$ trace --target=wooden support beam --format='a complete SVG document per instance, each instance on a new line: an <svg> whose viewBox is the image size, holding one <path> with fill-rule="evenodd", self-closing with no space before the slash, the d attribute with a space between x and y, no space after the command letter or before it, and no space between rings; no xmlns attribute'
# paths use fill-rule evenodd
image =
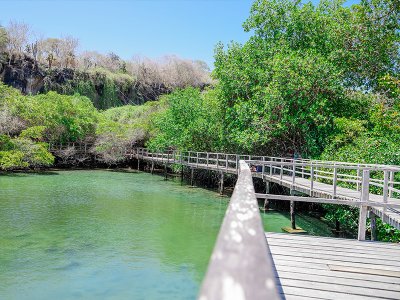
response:
<svg viewBox="0 0 400 300"><path fill-rule="evenodd" d="M256 193L256 197L262 199L269 198L267 199L274 200L290 201L303 202L317 203L332 204L337 204L353 206L359 206L364 205L376 207L383 207L384 205L383 203L368 201L370 202L354 201L343 199L322 198L318 197L295 196L282 195L270 194L266 194ZM400 204L389 204L394 208L400 208Z"/></svg>
<svg viewBox="0 0 400 300"><path fill-rule="evenodd" d="M165 178L163 179L168 180L168 172L167 167L168 169L168 165L169 164L165 163L164 168L164 172Z"/></svg>
<svg viewBox="0 0 400 300"><path fill-rule="evenodd" d="M224 174L222 171L220 174L220 179L219 194L222 195L223 195L224 189Z"/></svg>
<svg viewBox="0 0 400 300"><path fill-rule="evenodd" d="M270 201L266 198L264 201L264 211L268 211L270 208Z"/></svg>
<svg viewBox="0 0 400 300"><path fill-rule="evenodd" d="M181 179L181 185L183 183L184 175L184 167L185 166L181 165L181 172L180 173L181 177L180 175Z"/></svg>
<svg viewBox="0 0 400 300"><path fill-rule="evenodd" d="M153 176L154 168L154 161L152 161L151 164L151 173Z"/></svg>
<svg viewBox="0 0 400 300"><path fill-rule="evenodd" d="M194 185L194 170L195 169L191 168L191 182L190 180L191 183L192 188Z"/></svg>
<svg viewBox="0 0 400 300"><path fill-rule="evenodd" d="M359 217L358 236L358 240L363 241L361 240L365 240L366 236L366 224L367 218L368 206L364 205L362 205L361 207L360 205Z"/></svg>
<svg viewBox="0 0 400 300"><path fill-rule="evenodd" d="M137 161L138 159L137 164L137 169L139 172L140 168L140 160L138 157Z"/></svg>
<svg viewBox="0 0 400 300"><path fill-rule="evenodd" d="M371 241L376 241L378 240L377 237L376 218L376 216L370 209L369 214L371 230Z"/></svg>
<svg viewBox="0 0 400 300"><path fill-rule="evenodd" d="M290 211L291 227L292 229L296 229L295 214L295 201L291 200L290 203ZM292 195L294 195L294 190L291 190L290 193Z"/></svg>

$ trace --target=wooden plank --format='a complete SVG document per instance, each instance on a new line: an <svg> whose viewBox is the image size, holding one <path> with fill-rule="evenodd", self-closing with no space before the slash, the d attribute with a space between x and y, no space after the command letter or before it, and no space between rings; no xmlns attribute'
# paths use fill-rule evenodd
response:
<svg viewBox="0 0 400 300"><path fill-rule="evenodd" d="M400 277L400 269L399 269L395 271L382 270L378 268L371 268L374 267L369 265L368 264L369 268L363 267L365 268L357 268L340 265L334 265L329 264L328 266L330 270L334 271L345 272L354 273L358 273L374 275L379 275L389 277L393 277L397 278Z"/></svg>
<svg viewBox="0 0 400 300"><path fill-rule="evenodd" d="M310 268L308 267L303 269L302 264L294 265L285 265L281 263L276 263L275 266L279 275L285 274L283 272L288 272L295 275L292 276L303 276L307 275L313 276L317 276L321 278L321 280L325 280L325 278L330 278L331 282L336 282L336 279L342 280L356 280L366 284L369 282L382 284L382 289L389 289L396 290L400 291L400 277L390 277L381 275L377 275L357 273L351 273L335 271L330 270L328 265L326 269L320 269Z"/></svg>
<svg viewBox="0 0 400 300"><path fill-rule="evenodd" d="M327 243L334 242L333 244L339 245L345 245L354 246L361 245L362 247L381 248L390 249L394 249L400 251L400 244L396 243L375 242L369 241L360 241L349 239L337 238L316 236L302 235L293 235L282 233L266 232L266 236L269 241L270 238L277 239L283 239L291 241L301 241L314 242L318 241Z"/></svg>
<svg viewBox="0 0 400 300"><path fill-rule="evenodd" d="M294 257L291 255L280 254L274 253L273 256L274 261L277 260L282 260L302 262L305 266L309 263L319 264L332 265L339 265L357 268L361 268L365 267L365 262L356 261L356 262L347 261L343 261L332 259L326 259L328 258L321 259L314 257ZM396 266L384 265L380 264L376 264L372 261L370 261L367 267L374 268L384 270L397 272L400 269Z"/></svg>
<svg viewBox="0 0 400 300"><path fill-rule="evenodd" d="M337 258L343 256L349 258L360 258L374 260L384 260L385 262L397 264L399 263L399 257L394 256L390 255L390 256L385 253L379 253L375 251L371 251L367 253L361 253L357 251L338 251L337 249L327 248L322 250L318 249L318 250L313 247L306 248L304 247L289 247L275 244L268 242L271 252L276 253L292 253L293 255L302 254L307 255L311 255L315 254L327 256L332 255L333 252Z"/></svg>
<svg viewBox="0 0 400 300"><path fill-rule="evenodd" d="M393 258L399 257L400 255L398 250L396 249L380 247L367 247L363 248L362 245L356 245L353 247L350 246L352 245L342 244L328 246L326 242L315 241L311 241L308 243L305 241L290 241L283 239L278 241L274 240L268 242L273 246L279 246L283 243L289 246L296 248L302 247L312 249L310 248L315 248L315 251L322 250L346 252L354 252L366 254L373 254L379 253L385 256L390 256Z"/></svg>
<svg viewBox="0 0 400 300"><path fill-rule="evenodd" d="M375 266L376 268L385 266L392 267L397 267L397 271L400 270L400 261L391 260L389 261L383 257L376 259L365 257L360 257L355 255L351 256L346 256L335 254L333 256L333 252L329 254L321 254L317 252L291 252L286 249L279 248L275 248L271 247L271 250L274 256L276 255L291 256L292 258L305 259L314 259L327 260L338 263L331 263L334 264L339 264L356 263L365 264L371 266Z"/></svg>
<svg viewBox="0 0 400 300"><path fill-rule="evenodd" d="M381 290L377 290L372 288L351 286L347 285L343 285L328 283L324 283L299 279L290 279L280 278L283 290L285 293L285 287L290 287L305 288L312 289L313 291L317 290L322 293L325 292L332 292L349 296L359 296L364 297L372 295L376 298L393 299L400 299L400 293L395 291ZM342 296L336 299L342 299Z"/></svg>
<svg viewBox="0 0 400 300"><path fill-rule="evenodd" d="M298 296L307 297L311 299L318 299L341 300L359 300L374 299L378 299L373 295L364 295L362 296L358 295L354 295L329 291L320 290L307 287L307 288L302 287L290 286L282 286L286 299L293 295L294 296Z"/></svg>
<svg viewBox="0 0 400 300"><path fill-rule="evenodd" d="M355 279L351 277L347 278L342 278L335 276L324 276L312 274L307 274L295 272L278 270L279 278L281 283L285 285L284 280L297 280L302 281L319 283L332 285L333 281L336 287L340 288L341 286L359 288L364 289L370 289L386 291L392 291L398 293L400 296L400 289L398 284L384 283L380 282ZM304 286L310 285L305 283ZM333 273L337 273L339 272L334 272L330 271ZM332 289L327 290L333 290L337 288Z"/></svg>

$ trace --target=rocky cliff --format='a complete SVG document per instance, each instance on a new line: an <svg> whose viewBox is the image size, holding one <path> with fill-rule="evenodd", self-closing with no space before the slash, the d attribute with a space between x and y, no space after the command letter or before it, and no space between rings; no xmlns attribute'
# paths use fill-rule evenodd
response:
<svg viewBox="0 0 400 300"><path fill-rule="evenodd" d="M74 69L60 69L54 68L49 70L41 67L30 57L8 59L3 56L0 60L0 79L6 84L14 87L18 89L23 93L33 95L49 91L55 91L62 94L71 94L78 93L89 97L97 108L104 109L114 106L129 104L142 104L147 101L154 100L161 95L172 91L161 83L143 84L139 82L135 82L134 78L126 74L113 74L106 70L83 71Z"/></svg>

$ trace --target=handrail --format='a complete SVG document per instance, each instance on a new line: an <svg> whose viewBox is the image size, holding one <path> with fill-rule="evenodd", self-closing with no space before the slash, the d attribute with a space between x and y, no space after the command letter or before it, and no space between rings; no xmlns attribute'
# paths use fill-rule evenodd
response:
<svg viewBox="0 0 400 300"><path fill-rule="evenodd" d="M270 250L264 235L264 231L252 180L252 175L248 165L243 161L239 162L239 176L232 196L219 232L218 236L201 289L199 296L199 300L258 299L281 299L277 289L278 284L276 276L276 272Z"/></svg>
<svg viewBox="0 0 400 300"><path fill-rule="evenodd" d="M124 152L126 156L139 158L139 156L162 160L163 163L193 164L197 167L201 164L207 165L207 168L215 168L221 171L237 173L239 168L238 162L241 158L249 164L255 165L261 167L263 176L267 174L271 176L279 175L280 179L283 180L283 176L290 176L293 184L295 184L299 177L311 180L311 186L314 186L314 181L329 182L332 186L332 196L335 198L338 184L346 187L354 189L359 192L361 191L364 170L369 170L371 174L369 185L373 193L383 194L385 192L385 198L392 198L399 197L400 193L400 182L395 181L395 174L400 172L400 166L373 164L362 164L303 159L263 156L254 156L226 153L220 153L170 150L163 152L152 152L144 148L131 148L127 147ZM78 150L83 150L81 143L70 143L65 145L60 145L55 148L53 144L49 144L49 149L56 152L64 147L74 147ZM91 144L84 144L85 154L89 149Z"/></svg>

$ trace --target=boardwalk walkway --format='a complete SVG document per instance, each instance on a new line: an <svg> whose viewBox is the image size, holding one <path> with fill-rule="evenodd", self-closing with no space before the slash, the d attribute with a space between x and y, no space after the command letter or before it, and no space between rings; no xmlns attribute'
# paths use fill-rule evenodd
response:
<svg viewBox="0 0 400 300"><path fill-rule="evenodd" d="M257 197L273 200L288 200L351 205L361 207L361 213L360 218L365 221L369 210L388 224L400 230L400 182L395 181L396 174L400 173L400 167L374 164L360 164L274 157L241 155L220 153L170 151L165 153L152 153L142 147L126 155L159 164L179 164L194 169L212 170L223 173L238 174L238 160L244 160L249 164L259 167L257 172L252 172L252 176L261 178L265 181L279 184L299 193L310 196L293 198L267 194L257 194ZM359 232L366 231L362 227Z"/></svg>
<svg viewBox="0 0 400 300"><path fill-rule="evenodd" d="M279 233L266 233L267 240L277 273L281 292L287 300L314 299L341 299L345 300L372 299L400 299L400 246L395 244L310 236L294 235Z"/></svg>

